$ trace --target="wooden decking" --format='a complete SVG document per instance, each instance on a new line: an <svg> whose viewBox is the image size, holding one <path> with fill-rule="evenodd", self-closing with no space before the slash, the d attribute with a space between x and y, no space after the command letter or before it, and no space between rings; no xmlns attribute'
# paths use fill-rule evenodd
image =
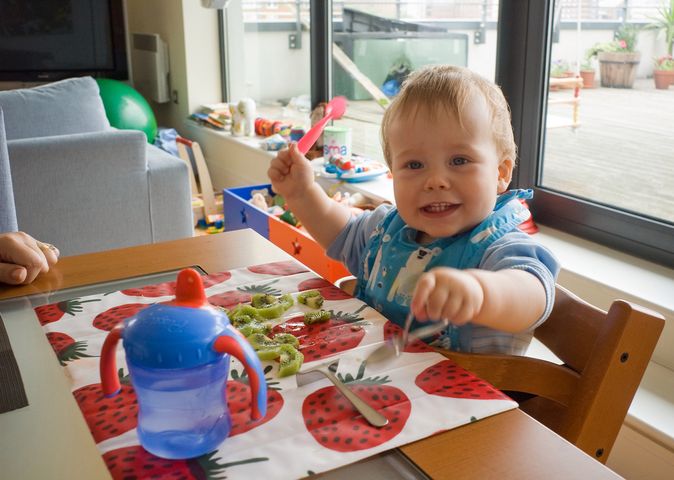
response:
<svg viewBox="0 0 674 480"><path fill-rule="evenodd" d="M585 89L580 92L579 117L580 127L551 128L546 131L546 139L543 176L543 186L674 223L674 86L667 90L655 90L652 79L638 79L633 89L617 89L603 88ZM339 124L353 127L353 152L381 159L381 148L379 144L379 125L382 109L376 103L369 101L351 101L347 115ZM571 119L572 104L550 105L549 113L557 119ZM570 90L550 92L549 100L573 97Z"/></svg>

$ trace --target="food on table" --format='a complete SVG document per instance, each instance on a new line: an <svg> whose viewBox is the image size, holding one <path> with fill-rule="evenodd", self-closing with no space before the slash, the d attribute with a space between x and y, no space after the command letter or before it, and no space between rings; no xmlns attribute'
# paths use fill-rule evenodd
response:
<svg viewBox="0 0 674 480"><path fill-rule="evenodd" d="M317 311L309 312L304 313L304 322L306 325L310 325L318 323L323 323L329 321L332 315L330 311L327 311L322 309Z"/></svg>
<svg viewBox="0 0 674 480"><path fill-rule="evenodd" d="M312 308L316 309L320 308L323 304L324 298L319 291L314 289L301 292L298 296L297 299L299 303L304 304Z"/></svg>

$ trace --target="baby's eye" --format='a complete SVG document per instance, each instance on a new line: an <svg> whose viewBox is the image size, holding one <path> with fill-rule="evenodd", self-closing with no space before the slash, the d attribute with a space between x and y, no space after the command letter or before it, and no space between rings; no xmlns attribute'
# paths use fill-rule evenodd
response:
<svg viewBox="0 0 674 480"><path fill-rule="evenodd" d="M409 161L406 166L409 169L419 169L423 167L423 165L420 161L412 160L413 161Z"/></svg>
<svg viewBox="0 0 674 480"><path fill-rule="evenodd" d="M450 160L450 163L455 166L463 165L468 163L469 162L468 159L467 159L463 157L455 157Z"/></svg>

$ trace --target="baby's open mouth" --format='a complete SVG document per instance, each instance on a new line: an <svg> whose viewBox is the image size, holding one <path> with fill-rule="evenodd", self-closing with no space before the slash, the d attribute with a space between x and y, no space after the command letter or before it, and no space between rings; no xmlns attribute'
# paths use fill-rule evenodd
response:
<svg viewBox="0 0 674 480"><path fill-rule="evenodd" d="M421 208L424 212L431 213L438 213L445 212L455 208L459 205L446 202L438 202L436 203L432 203L425 206Z"/></svg>

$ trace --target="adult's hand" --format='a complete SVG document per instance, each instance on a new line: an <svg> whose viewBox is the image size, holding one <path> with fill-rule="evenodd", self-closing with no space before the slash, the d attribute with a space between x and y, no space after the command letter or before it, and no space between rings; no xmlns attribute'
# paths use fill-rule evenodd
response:
<svg viewBox="0 0 674 480"><path fill-rule="evenodd" d="M31 283L40 273L46 273L58 261L59 253L58 249L52 245L37 240L23 232L0 233L0 283L15 285Z"/></svg>

